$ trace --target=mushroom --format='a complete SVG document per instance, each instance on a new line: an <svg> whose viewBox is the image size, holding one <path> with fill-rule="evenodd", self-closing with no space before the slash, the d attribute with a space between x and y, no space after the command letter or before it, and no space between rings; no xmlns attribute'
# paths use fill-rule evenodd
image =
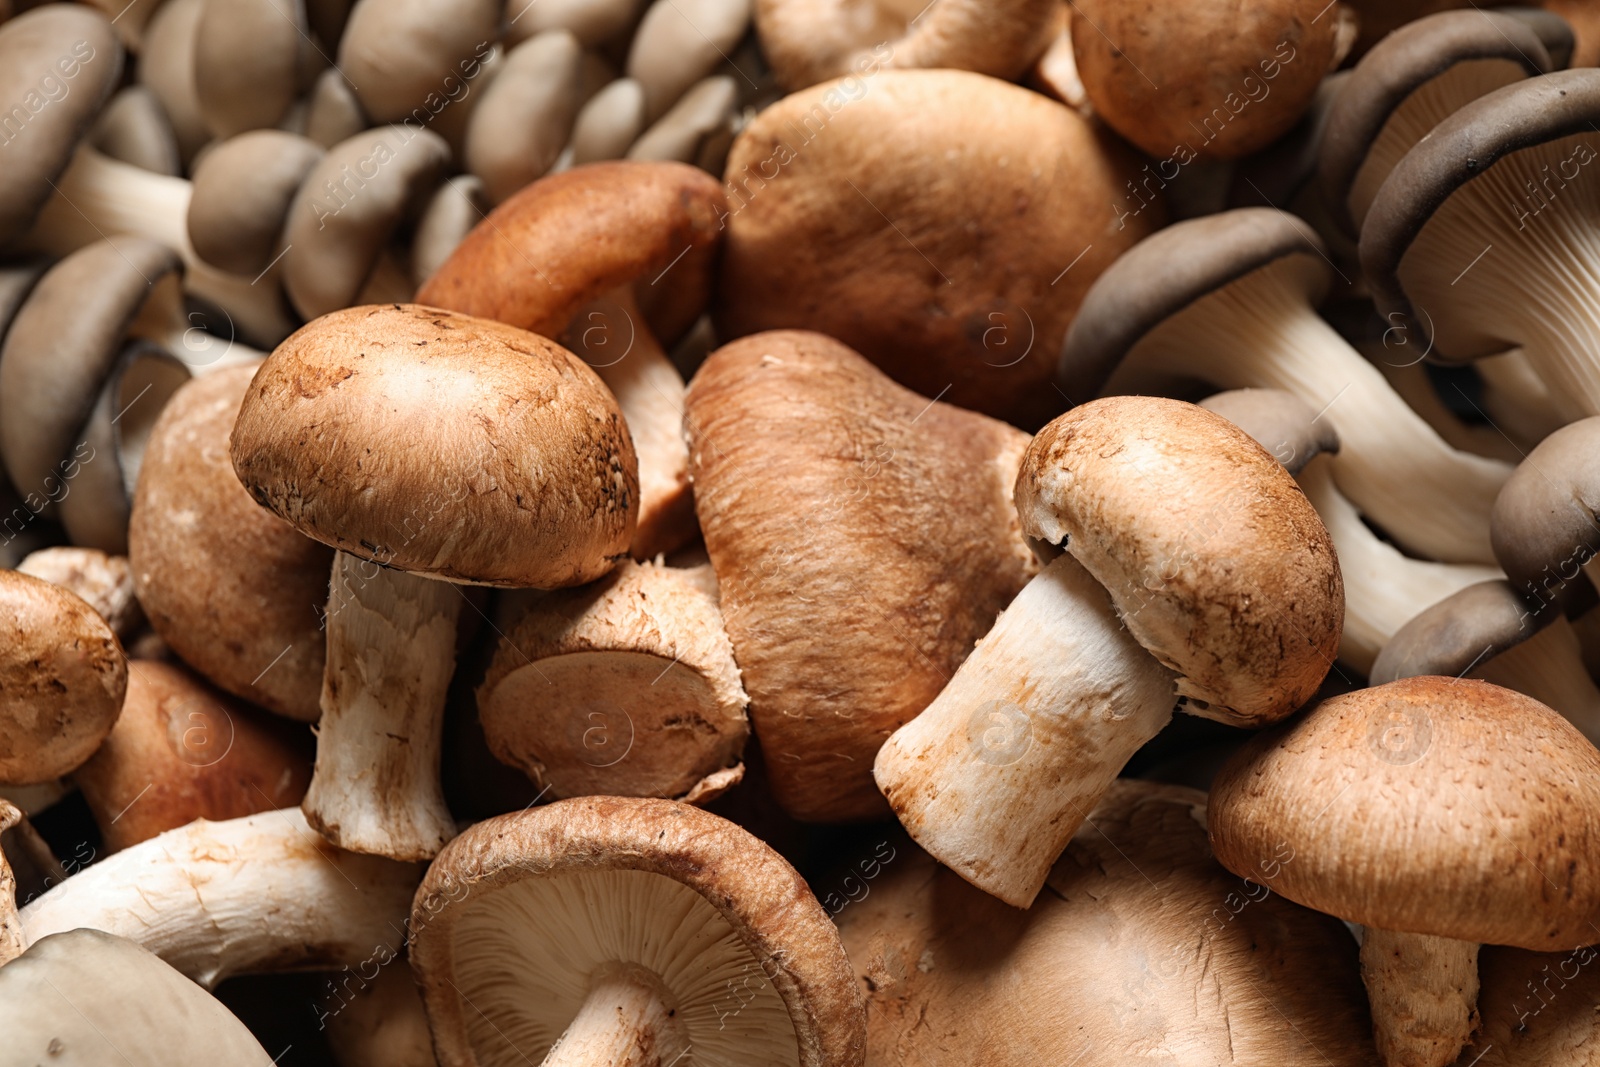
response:
<svg viewBox="0 0 1600 1067"><path fill-rule="evenodd" d="M726 63L750 24L752 0L654 0L646 11L631 39L624 74L640 84L644 92L647 122L661 117L690 87Z"/></svg>
<svg viewBox="0 0 1600 1067"><path fill-rule="evenodd" d="M1485 563L1494 559L1487 541L1487 517L1510 465L1453 449L1391 389L1380 372L1314 311L1330 280L1322 244L1299 220L1270 208L1245 208L1177 223L1143 241L1102 275L1083 302L1060 354L1057 387L1074 400L1096 394L1163 391L1194 378L1225 389L1260 385L1290 391L1336 427L1342 448L1330 461L1341 492L1406 548L1429 559Z"/></svg>
<svg viewBox="0 0 1600 1067"><path fill-rule="evenodd" d="M811 329L841 340L912 390L1033 428L1061 410L1060 398L1047 384L1063 337L1093 279L1160 221L1160 192L1153 192L1147 209L1120 206L1122 182L1135 176L1137 164L1128 150L1067 107L1023 88L965 71L886 71L819 85L787 97L758 114L735 140L726 169L727 233L717 312L718 337L728 340L765 329Z"/></svg>
<svg viewBox="0 0 1600 1067"><path fill-rule="evenodd" d="M628 78L618 78L596 93L580 110L574 121L569 149L571 166L622 158L645 127L645 103L643 89L638 82Z"/></svg>
<svg viewBox="0 0 1600 1067"><path fill-rule="evenodd" d="M1353 43L1355 26L1347 7L1324 0L1194 0L1182 6L1121 4L1107 0L1076 0L1072 38L1077 68L1091 106L1108 125L1156 160L1163 176L1195 161L1238 158L1265 147L1294 126L1308 106L1324 74L1335 68Z"/></svg>
<svg viewBox="0 0 1600 1067"><path fill-rule="evenodd" d="M739 89L733 78L717 75L703 80L687 91L672 108L638 138L627 151L627 158L639 160L675 160L693 164L719 173L733 139L733 131L739 110Z"/></svg>
<svg viewBox="0 0 1600 1067"><path fill-rule="evenodd" d="M108 738L73 775L99 828L107 850L114 852L198 819L224 820L298 804L311 777L311 747L304 731L292 731L216 691L178 665L137 660L130 664L124 708Z"/></svg>
<svg viewBox="0 0 1600 1067"><path fill-rule="evenodd" d="M437 114L457 98L458 88L478 76L480 65L496 37L502 5L494 0L356 0L339 43L336 68L343 72L367 116L374 123L397 123L420 111L425 115Z"/></svg>
<svg viewBox="0 0 1600 1067"><path fill-rule="evenodd" d="M155 94L144 86L134 85L124 89L111 99L102 112L88 141L108 156L159 174L174 176L181 174L182 161L174 130Z"/></svg>
<svg viewBox="0 0 1600 1067"><path fill-rule="evenodd" d="M1084 404L1041 429L1024 455L1013 495L1025 535L1066 550L1025 587L925 711L890 737L876 756L873 776L901 822L922 847L976 886L1017 907L1029 907L1070 838L1135 751L1169 724L1175 708L1236 726L1264 726L1287 716L1315 693L1333 658L1341 630L1343 587L1329 534L1288 473L1247 434L1219 415L1165 398L1117 397Z"/></svg>
<svg viewBox="0 0 1600 1067"><path fill-rule="evenodd" d="M229 442L233 468L252 497L306 535L336 548L327 615L327 653L315 774L302 806L313 826L341 847L413 860L433 856L457 831L439 788L439 749L445 693L454 667L456 624L464 596L451 582L554 589L598 579L624 555L637 517L638 480L633 449L620 413L599 379L576 357L545 339L499 323L415 305L352 308L324 316L296 333L261 366L245 395Z"/></svg>
<svg viewBox="0 0 1600 1067"><path fill-rule="evenodd" d="M1318 419L1315 412L1293 393L1278 389L1244 388L1216 394L1200 402L1199 406L1228 419L1264 448L1292 475L1296 475L1318 455L1338 453L1340 445L1338 434L1329 421Z"/></svg>
<svg viewBox="0 0 1600 1067"><path fill-rule="evenodd" d="M617 42L622 35L635 26L642 0L518 0L514 5L508 5L504 41L508 47L515 47L532 36L551 30L562 30L570 33L586 48L590 49Z"/></svg>
<svg viewBox="0 0 1600 1067"><path fill-rule="evenodd" d="M144 616L136 596L129 562L125 557L108 555L96 549L68 546L53 546L30 553L15 567L19 572L65 588L88 604L105 620L120 641L126 641L143 625Z"/></svg>
<svg viewBox="0 0 1600 1067"><path fill-rule="evenodd" d="M550 170L566 144L583 101L581 69L584 52L574 36L563 30L550 30L514 47L507 55L493 82L485 89L468 122L463 157L466 169L482 181L490 202L499 203Z"/></svg>
<svg viewBox="0 0 1600 1067"><path fill-rule="evenodd" d="M348 1002L337 992L331 991L318 1010L318 1024L326 1030L327 1042L339 1067L437 1067L423 1004L408 966L392 964L381 968L370 981L358 970L359 985Z"/></svg>
<svg viewBox="0 0 1600 1067"><path fill-rule="evenodd" d="M5 850L0 847L0 967L4 966L23 954L27 946L17 910L17 883ZM0 796L0 835L12 830L26 822L23 813L9 800Z"/></svg>
<svg viewBox="0 0 1600 1067"><path fill-rule="evenodd" d="M133 501L128 540L135 589L153 628L179 657L224 690L291 719L313 722L319 717L326 640L322 628L333 552L258 505L236 477L228 453L228 438L256 367L242 364L188 383L173 396L151 433Z"/></svg>
<svg viewBox="0 0 1600 1067"><path fill-rule="evenodd" d="M581 167L538 181L504 203L470 234L418 292L417 301L505 322L562 341L592 366L617 399L640 457L640 517L631 552L640 560L676 549L693 537L694 522L682 428L684 384L661 348L676 342L700 313L711 290L725 204L719 184L702 172L674 163L609 162Z"/></svg>
<svg viewBox="0 0 1600 1067"><path fill-rule="evenodd" d="M197 820L124 849L81 870L21 909L21 921L30 944L66 930L87 927L133 940L208 990L233 974L360 965L377 955L393 959L402 947L405 916L421 870L415 865L337 850L310 829L298 809L288 808L217 822Z"/></svg>
<svg viewBox="0 0 1600 1067"><path fill-rule="evenodd" d="M1596 449L1600 446L1600 418L1590 417L1554 431L1529 453L1503 487L1493 509L1490 532L1497 558L1515 592L1536 612L1583 603L1592 597L1590 582L1580 572L1600 551L1600 469L1595 462Z"/></svg>
<svg viewBox="0 0 1600 1067"><path fill-rule="evenodd" d="M226 1064L230 1067L271 1067L275 1062L229 1009L135 942L89 929L75 929L41 939L0 971L0 1028L6 1033L8 1053L16 1063L42 1063L72 1067L116 1063L136 1067Z"/></svg>
<svg viewBox="0 0 1600 1067"><path fill-rule="evenodd" d="M1047 49L1057 29L1059 0L1007 0L998 4L969 0L935 0L925 5L876 0L865 4L824 0L755 0L756 34L781 84L790 91L881 65L896 68L955 68L1018 81Z"/></svg>
<svg viewBox="0 0 1600 1067"><path fill-rule="evenodd" d="M1555 13L1568 22L1575 34L1572 57L1562 66L1593 67L1600 65L1600 20L1592 6L1584 0L1538 0L1544 10Z"/></svg>
<svg viewBox="0 0 1600 1067"><path fill-rule="evenodd" d="M1296 858L1282 868L1272 887L1290 900L1365 926L1361 955L1379 1053L1388 1065L1440 1067L1453 1061L1477 1024L1478 952L1480 942L1551 952L1593 942L1600 911L1600 879L1592 865L1600 816L1600 752L1554 712L1528 697L1479 681L1420 676L1333 697L1302 718L1253 740L1223 768L1211 790L1209 826L1216 857L1232 871L1247 875L1285 842Z"/></svg>
<svg viewBox="0 0 1600 1067"><path fill-rule="evenodd" d="M1491 11L1446 11L1407 24L1386 37L1361 59L1332 102L1319 152L1318 169L1321 188L1334 221L1347 235L1356 236L1379 188L1404 155L1433 128L1464 105L1511 82L1547 73L1556 67L1538 33L1522 19Z"/></svg>
<svg viewBox="0 0 1600 1067"><path fill-rule="evenodd" d="M213 137L226 139L250 130L276 126L284 119L300 90L310 84L313 60L321 62L307 33L307 16L303 0L206 0L196 31L193 60L196 95L202 116Z"/></svg>
<svg viewBox="0 0 1600 1067"><path fill-rule="evenodd" d="M157 97L176 137L183 162L186 166L212 135L202 115L195 83L195 39L206 0L164 0L155 9L149 21L136 71L137 80Z"/></svg>
<svg viewBox="0 0 1600 1067"><path fill-rule="evenodd" d="M307 99L305 136L325 149L330 148L367 128L369 123L349 83L337 68L330 68L319 74Z"/></svg>
<svg viewBox="0 0 1600 1067"><path fill-rule="evenodd" d="M258 129L232 137L210 149L195 168L186 217L187 234L197 255L221 270L255 278L270 268L282 251L282 236L292 203L302 185L325 154L311 139L279 130Z"/></svg>
<svg viewBox="0 0 1600 1067"><path fill-rule="evenodd" d="M961 881L901 838L885 839L843 879L844 894L824 894L868 1001L867 1061L909 1067L1038 1067L1116 1067L1133 1063L1370 1065L1374 1056L1354 944L1341 924L1271 894L1277 870L1295 857L1287 848L1266 855L1243 883L1217 864L1206 843L1204 794L1194 789L1121 779L1114 782L1050 873L1048 891L1027 911L1012 909ZM1072 1020L1064 1025L1061 1006L1071 1004Z"/></svg>
<svg viewBox="0 0 1600 1067"><path fill-rule="evenodd" d="M127 663L115 634L93 608L64 588L14 571L0 571L0 624L7 638L0 653L0 785L28 785L47 782L70 772L85 763L111 731L121 708L127 683Z"/></svg>
<svg viewBox="0 0 1600 1067"><path fill-rule="evenodd" d="M1594 359L1592 323L1600 312L1600 291L1591 281L1596 268L1592 249L1600 212L1587 166L1598 157L1588 140L1600 115L1600 71L1582 68L1521 80L1477 99L1441 123L1396 166L1375 197L1362 229L1361 260L1381 312L1416 331L1416 340L1436 361L1461 362L1519 347L1549 391L1552 405L1565 421L1600 413L1600 363Z"/></svg>
<svg viewBox="0 0 1600 1067"><path fill-rule="evenodd" d="M661 796L702 804L720 795L744 777L740 757L748 732L745 694L718 608L715 578L709 566L685 569L628 562L590 586L538 596L505 625L492 662L478 692L479 715L491 752L561 798L584 795Z"/></svg>
<svg viewBox="0 0 1600 1067"><path fill-rule="evenodd" d="M1591 1062L1599 1016L1594 1007L1600 1000L1600 969L1592 966L1599 952L1591 946L1564 953L1541 953L1496 946L1485 946L1479 955L1481 1027L1462 1054L1460 1062L1486 1067L1584 1067Z"/></svg>
<svg viewBox="0 0 1600 1067"><path fill-rule="evenodd" d="M868 771L882 741L931 702L999 613L1039 568L1019 529L1010 491L1028 438L1004 423L914 394L890 381L862 357L821 334L783 331L755 335L722 347L700 367L688 392L685 419L698 516L719 585L722 611L777 800L791 816L806 821L854 821L882 817L885 805Z"/></svg>
<svg viewBox="0 0 1600 1067"><path fill-rule="evenodd" d="M861 998L836 930L800 876L774 850L732 823L688 805L659 800L587 796L476 823L444 850L431 866L413 904L411 960L442 1062L492 1065L543 1061L546 1067L602 1063L672 1064L692 1054L694 1061L856 1067L863 1062L865 1027ZM724 1011L731 988L746 981L752 998L737 1012Z"/></svg>
<svg viewBox="0 0 1600 1067"><path fill-rule="evenodd" d="M419 219L411 248L411 279L418 288L422 287L449 257L478 222L485 217L490 207L481 181L469 175L458 175L448 179L438 187Z"/></svg>

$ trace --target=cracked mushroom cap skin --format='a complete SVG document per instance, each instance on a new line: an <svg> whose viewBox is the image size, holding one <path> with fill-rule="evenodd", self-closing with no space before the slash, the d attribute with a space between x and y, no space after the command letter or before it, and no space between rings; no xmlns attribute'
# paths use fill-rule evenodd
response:
<svg viewBox="0 0 1600 1067"><path fill-rule="evenodd" d="M638 474L631 440L613 398L587 364L548 340L509 326L425 306L396 304L350 308L323 316L292 334L262 365L246 393L229 444L234 470L254 498L310 537L364 560L456 583L545 588L575 585L599 578L628 553L638 507Z"/></svg>
<svg viewBox="0 0 1600 1067"><path fill-rule="evenodd" d="M47 781L72 771L90 757L114 727L127 687L127 660L110 626L83 600L59 586L13 571L0 570L0 711L0 785L28 785Z"/></svg>
<svg viewBox="0 0 1600 1067"><path fill-rule="evenodd" d="M1490 535L1496 558L1516 591L1536 603L1560 598L1569 585L1585 583L1579 569L1600 551L1600 532L1596 529L1600 505L1600 468L1594 460L1600 447L1600 416L1574 422L1551 433L1530 452L1503 485L1492 512Z"/></svg>
<svg viewBox="0 0 1600 1067"><path fill-rule="evenodd" d="M1044 892L1028 910L1017 910L971 886L900 838L861 898L844 906L837 917L842 939L867 995L869 1063L902 1067L1039 1067L1124 1067L1131 1063L1279 1067L1284 1064L1364 1067L1376 1061L1354 943L1341 923L1271 894L1274 872L1295 861L1291 853L1267 853L1252 886L1230 875L1211 855L1205 832L1205 794L1193 789L1119 778L1111 787L1051 871ZM1072 1005L1070 1024L1061 1019L1061 1005Z"/></svg>
<svg viewBox="0 0 1600 1067"><path fill-rule="evenodd" d="M410 961L423 996L441 1065L451 1067L489 1067L543 1057L579 1009L589 975L572 973L579 961L636 963L653 969L677 1002L676 1017L691 1039L696 1062L790 1064L800 1067L860 1067L865 1049L863 1004L836 929L799 874L771 848L731 822L688 805L666 800L586 796L481 821L453 840L433 862L414 899ZM753 973L752 1001L724 1003L735 983ZM651 918L665 927L652 937Z"/></svg>
<svg viewBox="0 0 1600 1067"><path fill-rule="evenodd" d="M1557 713L1526 696L1483 682L1422 675L1328 699L1305 717L1257 737L1230 760L1213 784L1210 803L1211 841L1220 861L1235 873L1252 871L1257 858L1285 841L1297 856L1274 881L1272 889L1305 906L1383 930L1546 951L1570 949L1595 942L1600 896L1600 752Z"/></svg>
<svg viewBox="0 0 1600 1067"><path fill-rule="evenodd" d="M699 519L719 583L722 608L776 796L791 816L811 822L880 818L888 807L871 776L873 757L889 735L924 709L1039 566L1019 531L1010 493L1027 436L998 421L917 395L895 384L854 351L818 333L775 331L741 339L713 352L691 382L685 418Z"/></svg>
<svg viewBox="0 0 1600 1067"><path fill-rule="evenodd" d="M1138 210L1123 185L1139 168L1130 150L1068 108L1033 91L977 74L950 70L909 70L822 83L788 97L762 111L737 138L725 174L730 213L716 314L719 338L729 339L770 329L809 329L838 338L911 390L1023 425L1039 426L1062 407L1048 383L1062 339L1093 279L1160 222L1158 204Z"/></svg>
<svg viewBox="0 0 1600 1067"><path fill-rule="evenodd" d="M5 246L28 229L54 191L53 184L69 162L79 141L88 133L103 105L121 80L124 52L107 18L84 5L53 3L33 9L0 25L0 99L6 108L6 166L0 170L0 248ZM13 125L19 112L26 120L20 131Z"/></svg>
<svg viewBox="0 0 1600 1067"><path fill-rule="evenodd" d="M1024 534L1065 548L1108 592L1125 626L1157 660L1178 674L1176 692L1192 713L1242 727L1277 722L1312 697L1333 661L1342 631L1344 588L1333 545L1325 527L1291 475L1264 449L1229 420L1191 404L1157 397L1110 397L1077 407L1042 429L1029 446L1017 477L1015 499Z"/></svg>

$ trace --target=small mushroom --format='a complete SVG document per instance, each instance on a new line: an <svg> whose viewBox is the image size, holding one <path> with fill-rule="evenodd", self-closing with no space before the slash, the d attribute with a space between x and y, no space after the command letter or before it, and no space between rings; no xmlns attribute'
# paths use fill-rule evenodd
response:
<svg viewBox="0 0 1600 1067"><path fill-rule="evenodd" d="M507 22L504 39L507 46L513 48L535 35L552 30L561 30L570 33L587 49L613 43L636 24L643 0L513 0L507 6Z"/></svg>
<svg viewBox="0 0 1600 1067"><path fill-rule="evenodd" d="M1278 389L1244 388L1216 394L1200 402L1199 406L1222 416L1243 430L1271 454L1291 475L1296 475L1317 455L1338 453L1341 441L1331 422L1316 418L1317 413L1293 393Z"/></svg>
<svg viewBox="0 0 1600 1067"><path fill-rule="evenodd" d="M307 16L303 0L205 0L194 42L194 80L201 114L213 137L226 139L249 130L276 126L284 119L301 88L310 81L308 70L313 59L318 59L307 33Z"/></svg>
<svg viewBox="0 0 1600 1067"><path fill-rule="evenodd" d="M349 83L337 68L330 68L321 73L314 83L307 102L305 136L326 150L366 129L369 123Z"/></svg>
<svg viewBox="0 0 1600 1067"><path fill-rule="evenodd" d="M624 73L644 89L647 121L652 122L667 112L689 88L724 64L750 25L752 0L654 0L646 11L631 39Z"/></svg>
<svg viewBox="0 0 1600 1067"><path fill-rule="evenodd" d="M1493 509L1490 531L1496 557L1516 593L1537 613L1552 605L1558 609L1591 596L1590 585L1580 570L1600 553L1600 468L1595 459L1600 442L1600 418L1590 417L1554 431L1529 453L1504 485Z"/></svg>
<svg viewBox="0 0 1600 1067"><path fill-rule="evenodd" d="M89 139L93 146L108 156L158 174L177 177L182 171L181 155L174 130L155 94L145 86L134 85L124 89L111 99L102 112Z"/></svg>
<svg viewBox="0 0 1600 1067"><path fill-rule="evenodd" d="M495 38L502 5L496 0L356 0L339 43L336 67L346 76L364 112L373 123L398 123L419 110L432 115L448 106L453 85L471 81Z"/></svg>
<svg viewBox="0 0 1600 1067"><path fill-rule="evenodd" d="M744 777L740 758L748 732L745 695L718 608L715 579L709 566L686 569L628 562L595 584L536 597L506 626L478 695L479 714L490 749L500 761L517 767L556 797L588 795L660 796L702 804L720 795Z"/></svg>
<svg viewBox="0 0 1600 1067"><path fill-rule="evenodd" d="M411 248L411 280L416 288L424 286L472 230L488 213L490 206L481 181L471 175L458 175L448 179L438 187L418 221Z"/></svg>
<svg viewBox="0 0 1600 1067"><path fill-rule="evenodd" d="M671 1064L691 1053L696 1061L860 1067L866 1030L861 996L835 929L801 877L771 848L730 822L691 806L663 800L588 796L494 818L471 827L435 860L415 898L411 960L442 1062L508 1065L541 1058L547 1067L603 1063ZM750 996L737 1013L724 1010L734 983L749 977Z"/></svg>
<svg viewBox="0 0 1600 1067"><path fill-rule="evenodd" d="M195 168L186 217L187 234L197 255L223 271L254 278L268 269L282 250L282 234L297 192L325 154L313 140L280 130L257 129L234 136L210 149Z"/></svg>
<svg viewBox="0 0 1600 1067"><path fill-rule="evenodd" d="M17 882L5 849L0 847L0 968L23 954L27 946L17 910ZM23 813L7 799L0 797L0 836L25 823Z"/></svg>
<svg viewBox="0 0 1600 1067"><path fill-rule="evenodd" d="M574 166L622 158L645 128L645 103L643 89L638 82L628 78L619 78L606 86L593 96L578 113L573 125L570 163Z"/></svg>
<svg viewBox="0 0 1600 1067"><path fill-rule="evenodd" d="M176 137L183 162L186 166L212 135L202 115L195 80L195 39L206 0L164 0L155 9L148 24L136 73L139 82L157 97Z"/></svg>
<svg viewBox="0 0 1600 1067"><path fill-rule="evenodd" d="M726 76L715 76L704 80L688 90L671 109L637 139L628 150L627 158L639 160L671 160L700 165L708 149L714 150L717 142L721 143L720 153L724 158L732 139L732 130L739 107L739 90L733 79ZM719 157L715 167L705 168L720 172L722 161Z"/></svg>
<svg viewBox="0 0 1600 1067"><path fill-rule="evenodd" d="M108 555L96 549L67 546L53 546L30 553L15 567L19 572L65 588L90 605L109 625L120 641L127 641L143 623L144 617L136 596L129 562L125 557Z"/></svg>
<svg viewBox="0 0 1600 1067"><path fill-rule="evenodd" d="M582 47L569 32L552 29L513 48L477 104L468 123L463 158L466 168L482 182L490 201L498 204L551 169L567 142L582 101Z"/></svg>

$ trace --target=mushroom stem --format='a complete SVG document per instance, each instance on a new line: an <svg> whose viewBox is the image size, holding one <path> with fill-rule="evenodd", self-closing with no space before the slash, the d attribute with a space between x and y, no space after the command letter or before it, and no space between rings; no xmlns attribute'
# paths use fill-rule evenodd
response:
<svg viewBox="0 0 1600 1067"><path fill-rule="evenodd" d="M431 859L456 833L456 825L445 803L439 779L440 751L446 693L454 669L456 629L463 594L450 583L426 578L340 552L335 554L326 619L327 651L314 777L302 804L308 823L344 849L408 860Z"/></svg>
<svg viewBox="0 0 1600 1067"><path fill-rule="evenodd" d="M1131 351L1105 388L1107 393L1147 392L1155 379L1202 379L1220 388L1271 387L1291 392L1335 424L1342 446L1331 465L1340 490L1403 545L1428 558L1457 562L1492 563L1488 520L1497 492L1512 470L1511 465L1454 449L1389 386L1382 374L1316 313L1307 297L1308 285L1291 269L1281 267L1256 271L1189 307L1181 316L1182 328L1153 331Z"/></svg>
<svg viewBox="0 0 1600 1067"><path fill-rule="evenodd" d="M672 1067L690 1050L686 1034L668 1004L661 981L639 966L616 967L596 977L577 1015L543 1062L543 1067Z"/></svg>
<svg viewBox="0 0 1600 1067"><path fill-rule="evenodd" d="M1443 1067L1453 1062L1478 1025L1477 1003L1479 986L1477 963L1480 944L1429 935L1394 932L1368 927L1365 931L1360 952L1361 970L1372 1010L1374 1034L1385 1067Z"/></svg>
<svg viewBox="0 0 1600 1067"><path fill-rule="evenodd" d="M1577 634L1563 616L1528 639L1486 662L1471 676L1529 695L1563 716L1592 742L1600 746L1600 692L1585 668Z"/></svg>
<svg viewBox="0 0 1600 1067"><path fill-rule="evenodd" d="M1134 752L1169 723L1176 698L1173 673L1151 656L1125 628L1107 593L1070 554L1062 554L1027 584L929 707L890 737L876 757L874 777L903 825L920 846L971 883L1014 906L1029 907L1068 842Z"/></svg>
<svg viewBox="0 0 1600 1067"><path fill-rule="evenodd" d="M1538 376L1520 349L1476 361L1475 367L1485 383L1483 403L1487 416L1499 430L1515 439L1522 448L1530 449L1551 433L1567 424L1554 405L1548 388Z"/></svg>
<svg viewBox="0 0 1600 1067"><path fill-rule="evenodd" d="M27 946L16 904L16 881L3 849L0 849L0 967L23 954ZM22 811L8 801L0 798L0 834L18 825L23 819Z"/></svg>

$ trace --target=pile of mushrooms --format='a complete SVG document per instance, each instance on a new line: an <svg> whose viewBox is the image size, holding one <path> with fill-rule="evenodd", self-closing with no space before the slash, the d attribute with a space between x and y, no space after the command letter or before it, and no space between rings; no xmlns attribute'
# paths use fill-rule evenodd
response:
<svg viewBox="0 0 1600 1067"><path fill-rule="evenodd" d="M1595 1067L1600 1034L1600 5L1572 0L1483 9L1461 0L175 0L0 0L0 1064L275 1064L281 1067L1126 1067Z"/></svg>

